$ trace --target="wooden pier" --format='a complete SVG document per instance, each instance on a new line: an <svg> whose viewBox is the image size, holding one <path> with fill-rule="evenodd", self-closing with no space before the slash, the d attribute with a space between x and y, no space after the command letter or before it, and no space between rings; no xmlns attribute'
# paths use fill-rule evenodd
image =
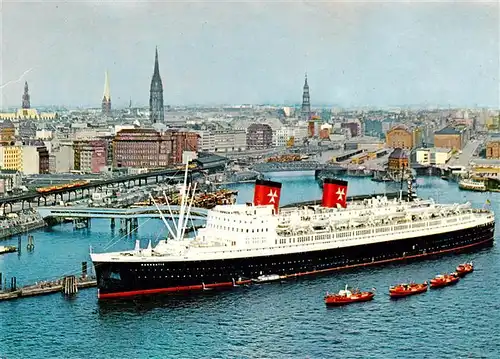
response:
<svg viewBox="0 0 500 359"><path fill-rule="evenodd" d="M62 293L66 295L71 295L76 294L78 290L88 288L96 287L97 283L95 277L82 277L68 276L56 281L46 282L42 282L18 288L12 288L0 291L0 301L36 296L58 293Z"/></svg>

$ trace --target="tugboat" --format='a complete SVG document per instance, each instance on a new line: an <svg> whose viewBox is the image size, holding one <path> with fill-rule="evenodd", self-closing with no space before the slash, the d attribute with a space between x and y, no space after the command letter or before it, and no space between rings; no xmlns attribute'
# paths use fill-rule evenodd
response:
<svg viewBox="0 0 500 359"><path fill-rule="evenodd" d="M399 298L419 294L427 291L428 287L427 280L423 283L422 283L399 284L395 286L390 287L389 294L391 298Z"/></svg>
<svg viewBox="0 0 500 359"><path fill-rule="evenodd" d="M468 274L473 272L474 268L472 262L467 262L469 263L464 263L457 266L456 271L459 277L463 277Z"/></svg>
<svg viewBox="0 0 500 359"><path fill-rule="evenodd" d="M457 283L458 282L460 278L457 273L452 273L450 274L438 275L433 279L430 282L430 287L433 288L441 288L443 287L452 285Z"/></svg>
<svg viewBox="0 0 500 359"><path fill-rule="evenodd" d="M352 303L358 302L362 302L371 301L374 297L374 293L369 291L363 292L356 290L352 292L348 290L347 284L344 290L340 290L338 294L329 294L328 291L324 298L326 306L339 306Z"/></svg>

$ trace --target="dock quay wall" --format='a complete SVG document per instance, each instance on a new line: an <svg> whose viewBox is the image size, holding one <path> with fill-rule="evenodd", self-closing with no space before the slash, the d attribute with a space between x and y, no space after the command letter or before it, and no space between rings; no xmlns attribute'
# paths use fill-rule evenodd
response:
<svg viewBox="0 0 500 359"><path fill-rule="evenodd" d="M9 238L16 235L21 234L37 229L45 227L47 224L43 219L39 219L32 222L24 223L14 226L7 228L0 228L0 240Z"/></svg>
<svg viewBox="0 0 500 359"><path fill-rule="evenodd" d="M42 282L32 285L27 286L12 290L13 289L7 289L3 291L0 291L0 301L7 300L11 300L15 299L35 296L46 295L56 293L63 293L64 288L63 279L51 282ZM95 277L88 277L84 278L76 278L76 285L78 289L92 288L97 286L97 282Z"/></svg>

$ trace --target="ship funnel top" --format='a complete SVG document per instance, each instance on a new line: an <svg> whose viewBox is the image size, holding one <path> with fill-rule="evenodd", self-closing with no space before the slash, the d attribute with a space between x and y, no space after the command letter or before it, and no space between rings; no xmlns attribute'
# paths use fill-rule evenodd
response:
<svg viewBox="0 0 500 359"><path fill-rule="evenodd" d="M347 204L347 200L348 182L346 181L336 179L326 178L324 180L323 189L322 206L327 208L340 207L346 208Z"/></svg>
<svg viewBox="0 0 500 359"><path fill-rule="evenodd" d="M274 213L277 214L279 210L279 205L282 183L265 180L257 180L255 184L254 197L253 201L254 205L274 205Z"/></svg>

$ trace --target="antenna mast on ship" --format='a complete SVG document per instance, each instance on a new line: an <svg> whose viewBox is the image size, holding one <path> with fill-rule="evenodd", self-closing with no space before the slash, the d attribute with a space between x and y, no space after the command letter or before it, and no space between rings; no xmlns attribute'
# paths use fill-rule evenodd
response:
<svg viewBox="0 0 500 359"><path fill-rule="evenodd" d="M401 171L400 186L400 194L399 198L401 202L402 200L403 187L404 171L404 167L405 169L404 162L401 167Z"/></svg>
<svg viewBox="0 0 500 359"><path fill-rule="evenodd" d="M189 161L186 165L183 184L181 190L181 200L179 212L179 217L177 223L173 221L173 226L170 225L157 204L153 196L150 193L150 198L156 207L163 221L167 228L172 239L181 240L184 236L194 199L197 185L195 184L191 190L191 184L187 185L187 180L189 168ZM167 207L170 214L170 218L173 220L173 214L171 206L164 191L164 194Z"/></svg>
<svg viewBox="0 0 500 359"><path fill-rule="evenodd" d="M194 198L196 187L196 183L193 188L191 197L191 199L189 195L191 188L191 183L187 186L187 182L189 167L189 161L186 161L186 165L185 169L183 185L181 191L181 203L178 222L177 227L177 232L176 239L181 240L185 232L185 230ZM188 203L189 199L190 201L189 206ZM187 206L187 211L185 210Z"/></svg>

